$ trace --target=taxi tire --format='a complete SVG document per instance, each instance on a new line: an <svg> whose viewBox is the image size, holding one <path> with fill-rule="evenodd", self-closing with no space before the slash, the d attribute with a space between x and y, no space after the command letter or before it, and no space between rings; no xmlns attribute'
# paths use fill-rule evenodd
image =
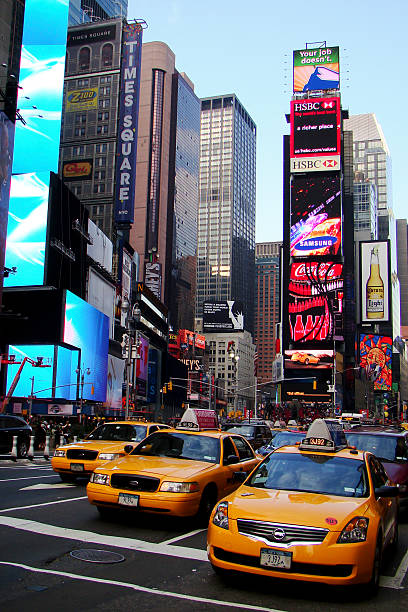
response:
<svg viewBox="0 0 408 612"><path fill-rule="evenodd" d="M215 487L207 486L204 490L201 498L199 508L196 516L197 520L200 526L207 527L208 525L211 513L217 501L217 493Z"/></svg>
<svg viewBox="0 0 408 612"><path fill-rule="evenodd" d="M377 540L373 562L373 566L371 578L369 582L365 585L363 589L364 593L367 597L373 597L378 593L381 572L382 560L382 537L379 533Z"/></svg>
<svg viewBox="0 0 408 612"><path fill-rule="evenodd" d="M392 539L390 541L389 548L393 553L398 548L399 534L399 528L398 519L396 519L394 525L394 530Z"/></svg>

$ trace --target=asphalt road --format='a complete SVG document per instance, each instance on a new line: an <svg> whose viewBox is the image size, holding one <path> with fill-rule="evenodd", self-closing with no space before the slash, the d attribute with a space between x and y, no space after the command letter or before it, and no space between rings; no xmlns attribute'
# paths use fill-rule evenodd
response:
<svg viewBox="0 0 408 612"><path fill-rule="evenodd" d="M131 514L121 515L112 520L102 520L96 510L87 501L85 480L72 485L63 483L43 458L37 456L32 463L24 459L16 462L0 456L0 609L8 612L83 611L153 611L173 610L195 612L230 610L318 611L333 612L340 609L396 612L408 609L408 522L401 523L399 547L395 555L384 560L380 589L377 597L365 600L356 589L336 588L289 581L250 577L242 575L226 583L214 574L206 557L206 530L198 529L194 521Z"/></svg>

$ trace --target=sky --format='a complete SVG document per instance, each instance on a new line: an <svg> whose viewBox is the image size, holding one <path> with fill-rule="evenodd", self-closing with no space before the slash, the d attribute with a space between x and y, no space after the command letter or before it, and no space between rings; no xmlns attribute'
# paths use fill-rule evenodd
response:
<svg viewBox="0 0 408 612"><path fill-rule="evenodd" d="M408 218L403 146L408 136L408 127L400 119L407 111L396 112L397 101L407 101L408 87L405 73L407 54L403 47L408 19L408 0L344 0L330 4L293 0L289 3L276 0L231 1L211 0L200 2L193 0L129 0L128 19L145 19L148 25L143 37L144 42L163 41L175 52L177 71L186 73L194 83L196 96L203 97L235 93L257 126L257 169L256 242L282 241L283 232L282 221L283 195L282 162L283 135L290 132L284 115L289 113L292 90L292 50L307 48L306 44L326 41L327 46L340 46L340 75L342 108L349 111L350 115L374 113L383 130L392 160L393 207L396 218Z"/></svg>

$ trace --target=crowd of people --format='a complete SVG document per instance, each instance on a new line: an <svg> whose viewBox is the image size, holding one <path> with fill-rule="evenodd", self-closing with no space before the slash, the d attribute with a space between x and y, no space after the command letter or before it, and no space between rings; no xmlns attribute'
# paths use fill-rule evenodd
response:
<svg viewBox="0 0 408 612"><path fill-rule="evenodd" d="M106 420L102 417L83 417L80 422L77 417L70 418L50 417L35 415L28 421L33 430L34 440L34 448L37 450L44 450L46 442L46 437L49 436L49 444L52 449L61 443L61 437L64 443L72 442L74 438L81 439Z"/></svg>

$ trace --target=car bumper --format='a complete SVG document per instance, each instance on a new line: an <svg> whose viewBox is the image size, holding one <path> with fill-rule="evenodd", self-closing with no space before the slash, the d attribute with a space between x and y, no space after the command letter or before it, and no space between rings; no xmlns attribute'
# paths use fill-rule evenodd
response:
<svg viewBox="0 0 408 612"><path fill-rule="evenodd" d="M97 468L106 463L106 461L96 460L71 460L61 457L51 457L51 465L54 471L58 473L65 474L69 474L75 476L87 475L88 476ZM80 469L81 465L83 469Z"/></svg>
<svg viewBox="0 0 408 612"><path fill-rule="evenodd" d="M215 526L211 521L208 530L208 557L213 566L226 570L231 570L278 578L324 583L334 585L349 585L370 582L375 546L375 540L352 544L337 544L338 532L329 532L324 541L319 544L297 545L285 547L263 541L258 541L242 535L237 532L236 521L230 521L230 527L228 531ZM265 568L260 565L260 554L261 548L269 548L277 550L282 550L292 553L292 561L290 569Z"/></svg>
<svg viewBox="0 0 408 612"><path fill-rule="evenodd" d="M157 492L151 493L136 491L127 491L118 489L114 489L110 486L88 483L87 488L87 493L89 502L94 505L103 507L119 509L125 509L143 512L173 515L171 516L187 517L196 515L200 506L201 493L184 494ZM139 503L137 507L123 505L119 503L119 493L139 495Z"/></svg>

